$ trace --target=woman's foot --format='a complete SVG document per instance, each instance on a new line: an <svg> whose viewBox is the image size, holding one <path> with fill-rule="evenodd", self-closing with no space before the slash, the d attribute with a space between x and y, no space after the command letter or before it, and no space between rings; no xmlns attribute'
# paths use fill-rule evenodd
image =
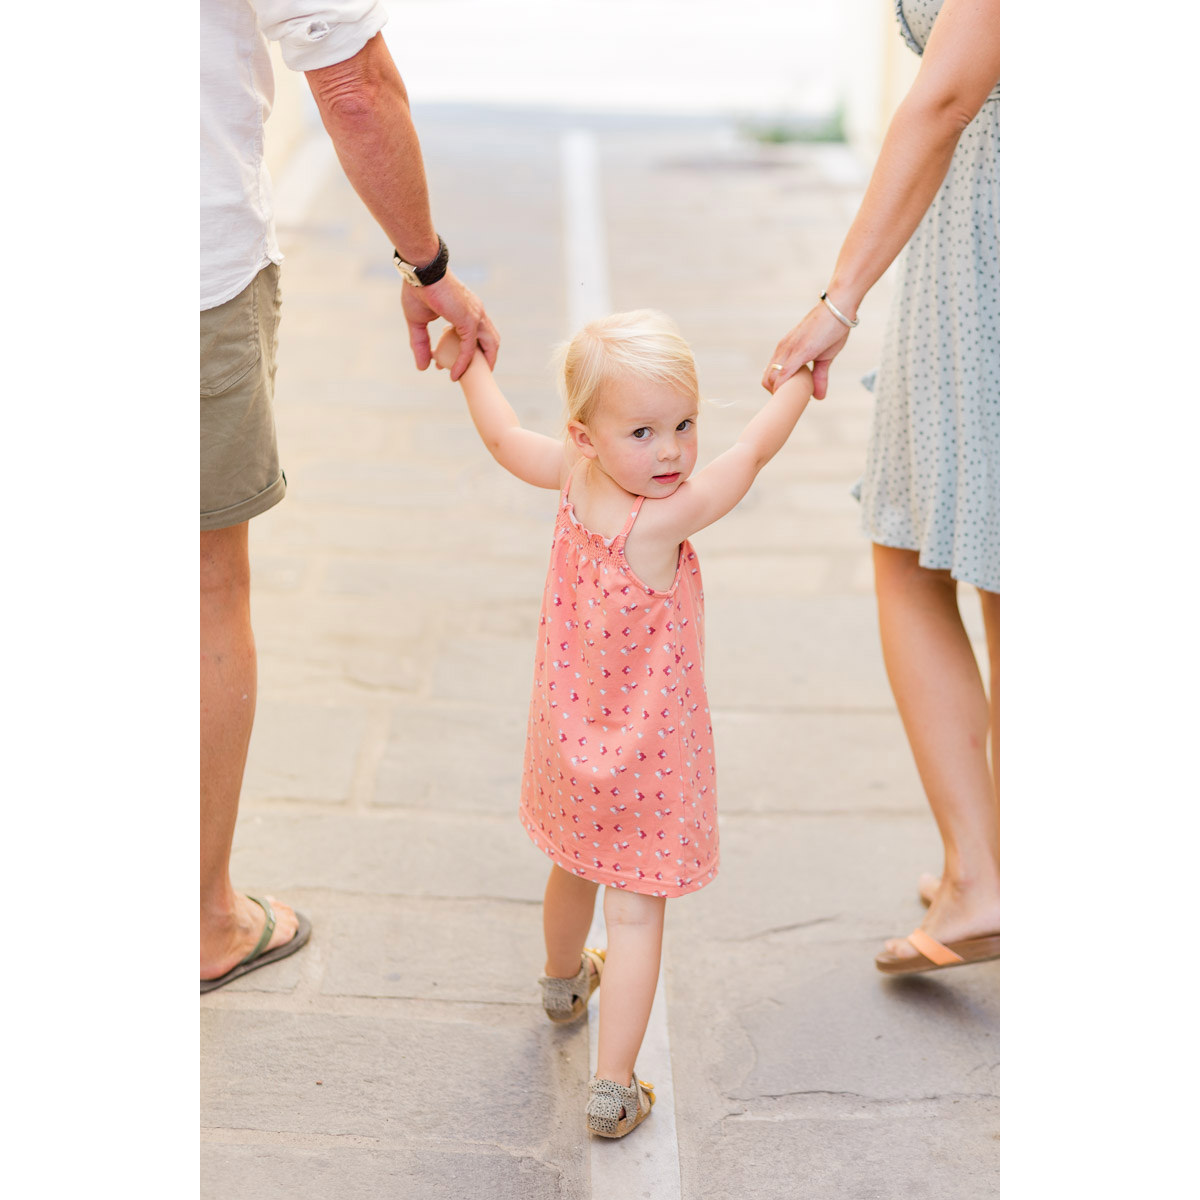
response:
<svg viewBox="0 0 1200 1200"><path fill-rule="evenodd" d="M600 984L605 955L605 950L586 948L582 952L580 970L576 975L567 978L544 976L539 980L542 990L543 1006L549 1019L556 1023L566 1023L576 1020L586 1012L589 998Z"/></svg>
<svg viewBox="0 0 1200 1200"><path fill-rule="evenodd" d="M999 888L957 885L952 881L942 882L933 895L928 912L918 928L936 943L947 946L966 942L970 948L961 956L971 962L973 953L977 951L989 958L998 957L998 940L994 954L983 944L971 945L977 939L998 937L1000 923ZM877 956L876 963L881 970L899 972L907 965L916 966L930 961L907 937L886 941L884 952ZM923 876L922 881L932 876Z"/></svg>
<svg viewBox="0 0 1200 1200"><path fill-rule="evenodd" d="M627 1135L648 1116L655 1101L653 1085L637 1079L635 1070L627 1087L614 1081L593 1077L590 1082L590 1095L586 1110L586 1120L588 1131L603 1137L618 1138Z"/></svg>
<svg viewBox="0 0 1200 1200"><path fill-rule="evenodd" d="M931 905L941 886L942 877L925 871L918 877L918 893L922 903L927 907Z"/></svg>

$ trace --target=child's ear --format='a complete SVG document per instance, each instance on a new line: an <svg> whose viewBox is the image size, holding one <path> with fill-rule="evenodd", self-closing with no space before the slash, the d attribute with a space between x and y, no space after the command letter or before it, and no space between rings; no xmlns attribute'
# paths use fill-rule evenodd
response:
<svg viewBox="0 0 1200 1200"><path fill-rule="evenodd" d="M590 433L585 425L577 421L571 421L568 425L568 436L570 440L583 456L593 460L597 455L597 450L591 439Z"/></svg>

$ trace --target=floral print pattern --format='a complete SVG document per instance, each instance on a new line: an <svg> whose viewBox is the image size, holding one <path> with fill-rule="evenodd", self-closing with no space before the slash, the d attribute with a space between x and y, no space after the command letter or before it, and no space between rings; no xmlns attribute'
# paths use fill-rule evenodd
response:
<svg viewBox="0 0 1200 1200"><path fill-rule="evenodd" d="M703 591L698 559L689 541L681 544L675 579L668 590L651 589L636 576L624 556L624 545L644 500L639 496L620 534L609 542L579 525L569 500L569 482L561 495L541 613L523 778L520 816L532 840L562 868L592 881L649 895L673 897L699 889L716 877L718 863L715 762L710 715L703 675Z"/></svg>

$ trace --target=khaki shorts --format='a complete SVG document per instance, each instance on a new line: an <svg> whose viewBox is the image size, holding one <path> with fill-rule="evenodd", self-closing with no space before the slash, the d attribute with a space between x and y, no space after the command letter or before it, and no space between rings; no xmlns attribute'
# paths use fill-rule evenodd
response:
<svg viewBox="0 0 1200 1200"><path fill-rule="evenodd" d="M280 468L272 408L280 302L279 266L269 263L236 298L200 313L200 530L215 530L239 524L273 507L286 493L286 480Z"/></svg>

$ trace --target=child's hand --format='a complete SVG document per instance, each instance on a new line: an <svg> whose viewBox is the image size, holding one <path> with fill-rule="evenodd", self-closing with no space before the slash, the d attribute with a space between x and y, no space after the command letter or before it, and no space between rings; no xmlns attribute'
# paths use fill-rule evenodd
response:
<svg viewBox="0 0 1200 1200"><path fill-rule="evenodd" d="M449 370L457 360L461 346L461 340L453 327L448 327L441 336L434 351L434 358L437 368Z"/></svg>

